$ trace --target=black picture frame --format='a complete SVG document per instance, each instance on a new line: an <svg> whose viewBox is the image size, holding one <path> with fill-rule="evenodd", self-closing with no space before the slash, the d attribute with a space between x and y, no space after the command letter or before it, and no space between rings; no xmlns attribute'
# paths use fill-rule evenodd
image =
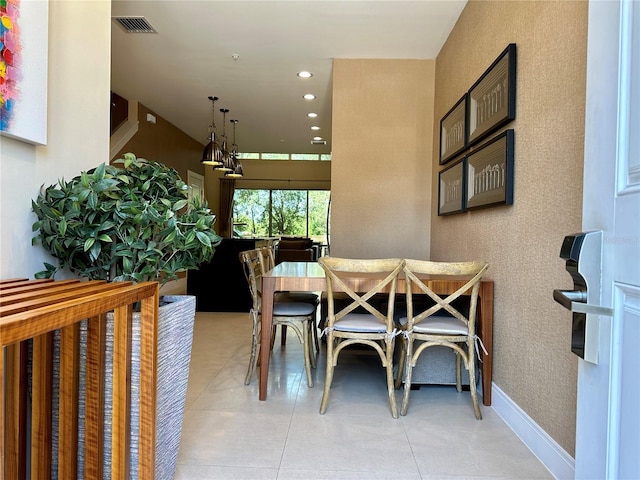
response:
<svg viewBox="0 0 640 480"><path fill-rule="evenodd" d="M502 52L470 89L468 93L467 124L467 147L475 144L514 119L516 115L516 44L512 43Z"/></svg>
<svg viewBox="0 0 640 480"><path fill-rule="evenodd" d="M446 163L452 159L466 148L467 144L467 93L444 115L440 122L440 143L439 162L441 165Z"/></svg>
<svg viewBox="0 0 640 480"><path fill-rule="evenodd" d="M464 157L439 172L438 191L438 215L442 216L465 212L465 200L466 196L465 187L465 159Z"/></svg>
<svg viewBox="0 0 640 480"><path fill-rule="evenodd" d="M470 210L499 205L513 205L514 179L514 129L509 129L496 136L465 157L465 208Z"/></svg>

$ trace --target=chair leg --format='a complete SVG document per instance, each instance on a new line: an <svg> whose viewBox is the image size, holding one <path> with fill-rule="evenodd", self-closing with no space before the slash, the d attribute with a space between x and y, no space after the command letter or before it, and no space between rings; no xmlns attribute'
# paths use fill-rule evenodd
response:
<svg viewBox="0 0 640 480"><path fill-rule="evenodd" d="M413 361L412 357L413 353L413 338L408 338L406 344L405 365L404 382L404 386L403 399L401 409L401 415L406 415L408 408L410 392L411 388L411 384Z"/></svg>
<svg viewBox="0 0 640 480"><path fill-rule="evenodd" d="M313 316L311 327L312 327L312 331L314 342L316 352L319 353L320 351L319 341L318 334L318 325L316 322L315 315Z"/></svg>
<svg viewBox="0 0 640 480"><path fill-rule="evenodd" d="M386 363L387 385L389 399L391 412L393 418L398 418L398 414L395 395L395 383L393 373L393 363L394 339L386 340Z"/></svg>
<svg viewBox="0 0 640 480"><path fill-rule="evenodd" d="M303 325L303 343L305 369L307 378L308 387L313 387L313 381L311 373L311 356L312 354L310 346L309 338L310 334L309 329L309 322L304 320Z"/></svg>
<svg viewBox="0 0 640 480"><path fill-rule="evenodd" d="M285 346L286 345L287 333L287 327L286 325L282 325L281 328L281 346Z"/></svg>
<svg viewBox="0 0 640 480"><path fill-rule="evenodd" d="M316 360L317 351L314 351L313 347L315 337L314 333L315 329L315 322L312 320L308 322L307 336L304 338L306 338L309 345L309 355L311 367L315 369L317 367Z"/></svg>
<svg viewBox="0 0 640 480"><path fill-rule="evenodd" d="M252 342L250 359L248 368L244 383L248 386L257 365L258 355L258 342L260 334L257 321L254 317L253 322Z"/></svg>
<svg viewBox="0 0 640 480"><path fill-rule="evenodd" d="M270 346L270 350L273 350L275 340L277 325L273 324L272 326L271 339Z"/></svg>
<svg viewBox="0 0 640 480"><path fill-rule="evenodd" d="M461 365L461 355L457 352L455 352L456 358L456 388L459 393L462 392L462 387L461 372L462 374Z"/></svg>
<svg viewBox="0 0 640 480"><path fill-rule="evenodd" d="M401 343L400 352L398 358L398 362L396 374L395 384L394 386L396 390L399 389L402 384L403 380L405 364L406 346L406 339L402 336Z"/></svg>
<svg viewBox="0 0 640 480"><path fill-rule="evenodd" d="M325 377L325 381L321 403L320 410L319 414L323 414L326 412L328 403L330 389L333 377L335 363L333 358L334 344L334 337L332 332L329 332L327 336L326 370Z"/></svg>
<svg viewBox="0 0 640 480"><path fill-rule="evenodd" d="M482 416L479 403L476 385L475 376L476 369L475 366L475 350L473 342L473 338L468 344L468 355L466 359L466 366L469 372L470 390L473 404L474 412L476 419L481 420Z"/></svg>

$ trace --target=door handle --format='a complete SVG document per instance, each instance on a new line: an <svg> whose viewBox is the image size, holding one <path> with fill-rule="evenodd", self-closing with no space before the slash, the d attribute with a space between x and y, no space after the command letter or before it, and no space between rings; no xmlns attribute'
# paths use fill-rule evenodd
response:
<svg viewBox="0 0 640 480"><path fill-rule="evenodd" d="M590 304L587 303L587 291L571 290L559 290L557 289L553 291L553 296L556 301L569 310L573 312L609 316L613 316L614 312L613 308Z"/></svg>

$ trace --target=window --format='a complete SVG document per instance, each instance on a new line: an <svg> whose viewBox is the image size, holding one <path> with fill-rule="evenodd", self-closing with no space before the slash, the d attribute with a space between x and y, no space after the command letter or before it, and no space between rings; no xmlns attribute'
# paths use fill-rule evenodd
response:
<svg viewBox="0 0 640 480"><path fill-rule="evenodd" d="M331 161L331 154L299 153L294 153L290 154L286 153L270 153L245 152L237 154L240 160L265 160L298 161L302 160L309 161Z"/></svg>
<svg viewBox="0 0 640 480"><path fill-rule="evenodd" d="M327 244L327 219L330 191L324 190L269 190L235 189L233 204L234 235L246 238L257 237L268 237L285 235L290 236L302 236L309 237L316 241Z"/></svg>

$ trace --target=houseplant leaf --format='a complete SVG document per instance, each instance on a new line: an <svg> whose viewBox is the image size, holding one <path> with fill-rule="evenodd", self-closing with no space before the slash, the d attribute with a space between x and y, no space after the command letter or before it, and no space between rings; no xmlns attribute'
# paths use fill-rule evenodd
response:
<svg viewBox="0 0 640 480"><path fill-rule="evenodd" d="M142 281L159 279L163 282L176 277L177 272L195 268L201 263L210 260L220 239L213 229L213 218L206 204L197 198L190 200L188 196L190 187L181 180L176 171L161 164L140 159L129 153L124 155L123 166L102 164L67 181L60 179L57 184L42 189L37 199L32 202L32 209L38 218L33 225L35 244L39 243L59 261L58 266L45 266L45 270L39 274L52 276L61 268L67 268L80 276L95 279Z"/></svg>

